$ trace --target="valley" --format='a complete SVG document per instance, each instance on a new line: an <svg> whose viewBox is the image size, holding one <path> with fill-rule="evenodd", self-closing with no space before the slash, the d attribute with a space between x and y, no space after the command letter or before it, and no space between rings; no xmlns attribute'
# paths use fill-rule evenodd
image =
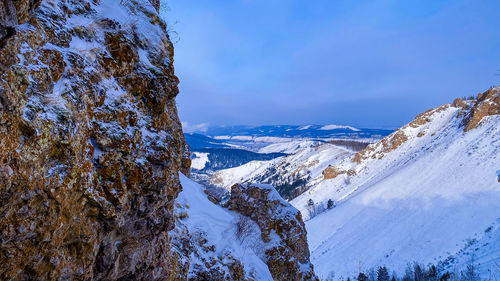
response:
<svg viewBox="0 0 500 281"><path fill-rule="evenodd" d="M0 0L0 280L85 281L132 280L181 281L500 281L500 89L498 85L499 31L496 22L499 4L492 1L269 1L59 0Z"/></svg>
<svg viewBox="0 0 500 281"><path fill-rule="evenodd" d="M358 151L392 132L388 130L366 129L358 129L353 127L333 125L321 126L316 125L294 126L276 125L278 126L247 127L240 126L209 129L209 132L225 134L210 136L194 133L185 134L192 153L191 178L200 183L215 189L219 196L224 197L224 191L229 192L232 185L237 183L256 182L273 185L284 198L291 199L297 196L317 183L323 176L323 172L328 166L353 155Z"/></svg>
<svg viewBox="0 0 500 281"><path fill-rule="evenodd" d="M223 131L228 137L213 136L211 143L227 145L227 150L236 147L264 155L268 153L285 153L268 160L249 159L241 165L223 169L214 169L206 178L223 205L233 185L241 183L264 183L273 185L279 193L301 212L306 221L312 261L320 279L335 276L340 280L356 277L359 272L367 272L382 265L388 265L401 277L410 264L435 265L440 272L451 272L457 268L465 268L473 260L480 276L499 276L500 246L498 236L500 229L500 186L497 180L497 170L500 165L500 120L499 115L500 87L488 91L471 100L459 99L420 114L413 121L383 138L353 136L354 131L344 136L310 138L315 134L307 132L301 137L283 138L282 131L276 135L267 136L271 128L247 130L246 134L257 131L262 133L249 137ZM193 162L201 155L194 149ZM200 172L192 167L193 174Z"/></svg>

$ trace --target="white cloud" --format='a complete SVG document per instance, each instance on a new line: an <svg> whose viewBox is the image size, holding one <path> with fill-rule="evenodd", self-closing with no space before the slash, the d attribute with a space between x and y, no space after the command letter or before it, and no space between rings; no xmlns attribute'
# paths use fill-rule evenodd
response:
<svg viewBox="0 0 500 281"><path fill-rule="evenodd" d="M190 124L188 123L190 122L181 122L183 129L183 131L186 133L199 132L206 132L208 129L209 125L208 123Z"/></svg>

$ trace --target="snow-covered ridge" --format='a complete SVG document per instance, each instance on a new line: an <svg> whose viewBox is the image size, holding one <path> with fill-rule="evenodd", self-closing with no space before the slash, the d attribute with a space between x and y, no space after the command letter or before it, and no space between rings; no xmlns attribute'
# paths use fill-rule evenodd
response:
<svg viewBox="0 0 500 281"><path fill-rule="evenodd" d="M337 125L331 124L333 125L326 125L320 128L319 130L327 130L344 129L348 129L354 131L360 131L360 130L351 126L341 125Z"/></svg>
<svg viewBox="0 0 500 281"><path fill-rule="evenodd" d="M343 147L331 144L311 141L296 141L291 143L275 144L263 148L263 150L281 150L294 153L291 155L277 158L267 161L253 161L241 166L216 172L212 177L211 184L229 189L234 183L242 183L255 182L273 184L281 194L289 197L293 197L297 194L314 186L323 180L323 170L333 163L337 163L346 158L351 158L355 152Z"/></svg>
<svg viewBox="0 0 500 281"><path fill-rule="evenodd" d="M305 217L309 217L308 201L325 205L329 199L336 202L336 207L317 216L306 222L313 263L319 275L325 277L335 270L336 276L353 277L361 270L386 264L401 274L409 262L436 263L443 270L453 270L454 265L463 269L473 254L483 276L488 276L500 259L500 205L500 184L497 180L496 172L500 166L500 116L496 112L498 96L494 92L489 94L491 100L459 101L432 109L420 115L413 121L379 142L369 147L352 158L347 158L332 166L339 171L352 171L321 182L291 202ZM476 127L464 132L464 122L473 114L482 116ZM479 111L486 102L489 106L485 114Z"/></svg>

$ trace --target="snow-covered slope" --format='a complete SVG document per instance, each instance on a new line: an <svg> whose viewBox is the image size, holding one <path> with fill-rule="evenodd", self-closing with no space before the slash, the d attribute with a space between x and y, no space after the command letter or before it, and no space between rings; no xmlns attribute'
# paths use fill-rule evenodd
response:
<svg viewBox="0 0 500 281"><path fill-rule="evenodd" d="M262 280L273 280L267 265L260 256L264 255L255 246L260 239L261 234L258 226L251 221L247 222L252 230L247 232L248 236L242 239L237 236L237 224L240 219L241 215L221 207L209 201L203 187L180 174L181 183L183 188L177 199L176 214L179 219L174 230L169 233L173 236L173 245L182 253L188 255L178 262L188 267L188 278L199 277L210 272L210 278L222 278L219 280L231 280L236 279L233 273L235 266L243 266L245 279ZM223 272L226 276L219 276L214 272ZM190 247L186 247L187 241L193 241Z"/></svg>
<svg viewBox="0 0 500 281"><path fill-rule="evenodd" d="M271 166L281 159L277 158L272 160L266 161L252 161L243 165L233 168L225 169L215 173L212 177L210 183L217 186L225 188L228 191L230 191L231 186L237 183L241 183L248 182L248 179L252 178L256 175L264 172L267 168Z"/></svg>
<svg viewBox="0 0 500 281"><path fill-rule="evenodd" d="M207 163L209 163L210 162L208 157L209 153L197 152L193 152L193 155L191 163L191 169L201 170L205 168Z"/></svg>
<svg viewBox="0 0 500 281"><path fill-rule="evenodd" d="M204 187L179 174L183 189L176 201L175 214L177 218L174 229L169 232L174 255L180 272L184 274L182 280L242 280L317 281L310 259L305 227L299 211L282 198L271 185L240 185L233 187L227 209L211 202Z"/></svg>
<svg viewBox="0 0 500 281"><path fill-rule="evenodd" d="M296 153L285 157L281 157L268 161L253 161L241 166L216 172L212 177L211 184L229 189L234 183L255 182L270 184L274 185L281 195L289 198L323 181L323 170L330 165L339 162L343 159L352 157L355 152L339 146L327 143L322 143L310 141L294 141L292 142L271 145L263 149L276 150L292 151Z"/></svg>
<svg viewBox="0 0 500 281"><path fill-rule="evenodd" d="M304 148L317 146L321 143L319 141L299 139L299 140L292 139L288 140L290 141L284 142L273 143L259 149L258 152L261 153L275 153L277 152L289 154L293 154Z"/></svg>
<svg viewBox="0 0 500 281"><path fill-rule="evenodd" d="M443 270L453 270L454 265L461 269L474 256L483 276L488 276L490 270L499 279L500 249L500 184L497 180L496 170L500 168L500 117L492 105L498 106L498 91L488 100L474 103L459 101L433 109L418 116L415 120L378 143L370 146L352 159L346 159L331 168L335 177L321 182L291 202L306 218L309 214L307 204L311 198L317 204L325 204L328 199L336 201L338 206L309 220L306 224L313 263L319 276L325 276L334 271L338 277L352 277L362 270L382 265L386 265L402 274L408 262L438 263ZM476 122L477 127L470 126L471 122Z"/></svg>

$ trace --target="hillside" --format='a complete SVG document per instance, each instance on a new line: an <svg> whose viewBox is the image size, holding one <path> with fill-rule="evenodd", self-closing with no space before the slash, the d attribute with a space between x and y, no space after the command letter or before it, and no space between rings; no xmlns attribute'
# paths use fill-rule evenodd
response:
<svg viewBox="0 0 500 281"><path fill-rule="evenodd" d="M177 259L176 266L181 273L178 280L288 280L317 280L309 259L309 251L306 238L305 227L298 211L280 197L272 187L261 185L234 186L231 192L231 197L228 203L229 208L224 208L211 202L203 187L180 174L181 182L183 189L176 200L176 227L169 233L172 238L173 256Z"/></svg>
<svg viewBox="0 0 500 281"><path fill-rule="evenodd" d="M496 180L500 162L500 87L481 94L474 100L459 100L430 110L420 115L413 121L377 143L369 146L354 156L335 164L326 171L330 177L290 202L307 217L320 205L326 206L328 199L336 201L336 206L306 222L313 262L319 275L325 277L334 271L337 276L353 277L361 270L366 272L370 268L386 265L402 275L408 263L417 262L425 264L434 263L439 269L453 271L454 266L464 268L473 257L483 277L492 276L499 277L500 245L500 183ZM311 199L315 206L308 206Z"/></svg>
<svg viewBox="0 0 500 281"><path fill-rule="evenodd" d="M275 149L293 152L293 154L285 157L281 157L268 161L253 161L241 166L216 172L211 178L210 184L228 189L235 183L248 182L255 182L271 184L277 189L284 198L290 199L295 197L304 191L314 186L323 180L323 172L330 164L340 162L342 159L354 156L355 152L346 148L332 144L306 141L302 141L300 144L294 143L295 149L290 149L290 145L280 144L274 144L264 148L260 151L267 151Z"/></svg>
<svg viewBox="0 0 500 281"><path fill-rule="evenodd" d="M201 186L189 180L190 168L190 155L177 113L176 101L179 80L174 73L173 56L174 52L167 25L159 15L160 1L124 1L0 0L0 280L293 280L317 280L311 263L304 223L299 212L280 197L272 187L251 185L233 187L229 200L231 210L217 205ZM258 200L243 202L253 194L259 194ZM248 210L265 210L261 214Z"/></svg>

